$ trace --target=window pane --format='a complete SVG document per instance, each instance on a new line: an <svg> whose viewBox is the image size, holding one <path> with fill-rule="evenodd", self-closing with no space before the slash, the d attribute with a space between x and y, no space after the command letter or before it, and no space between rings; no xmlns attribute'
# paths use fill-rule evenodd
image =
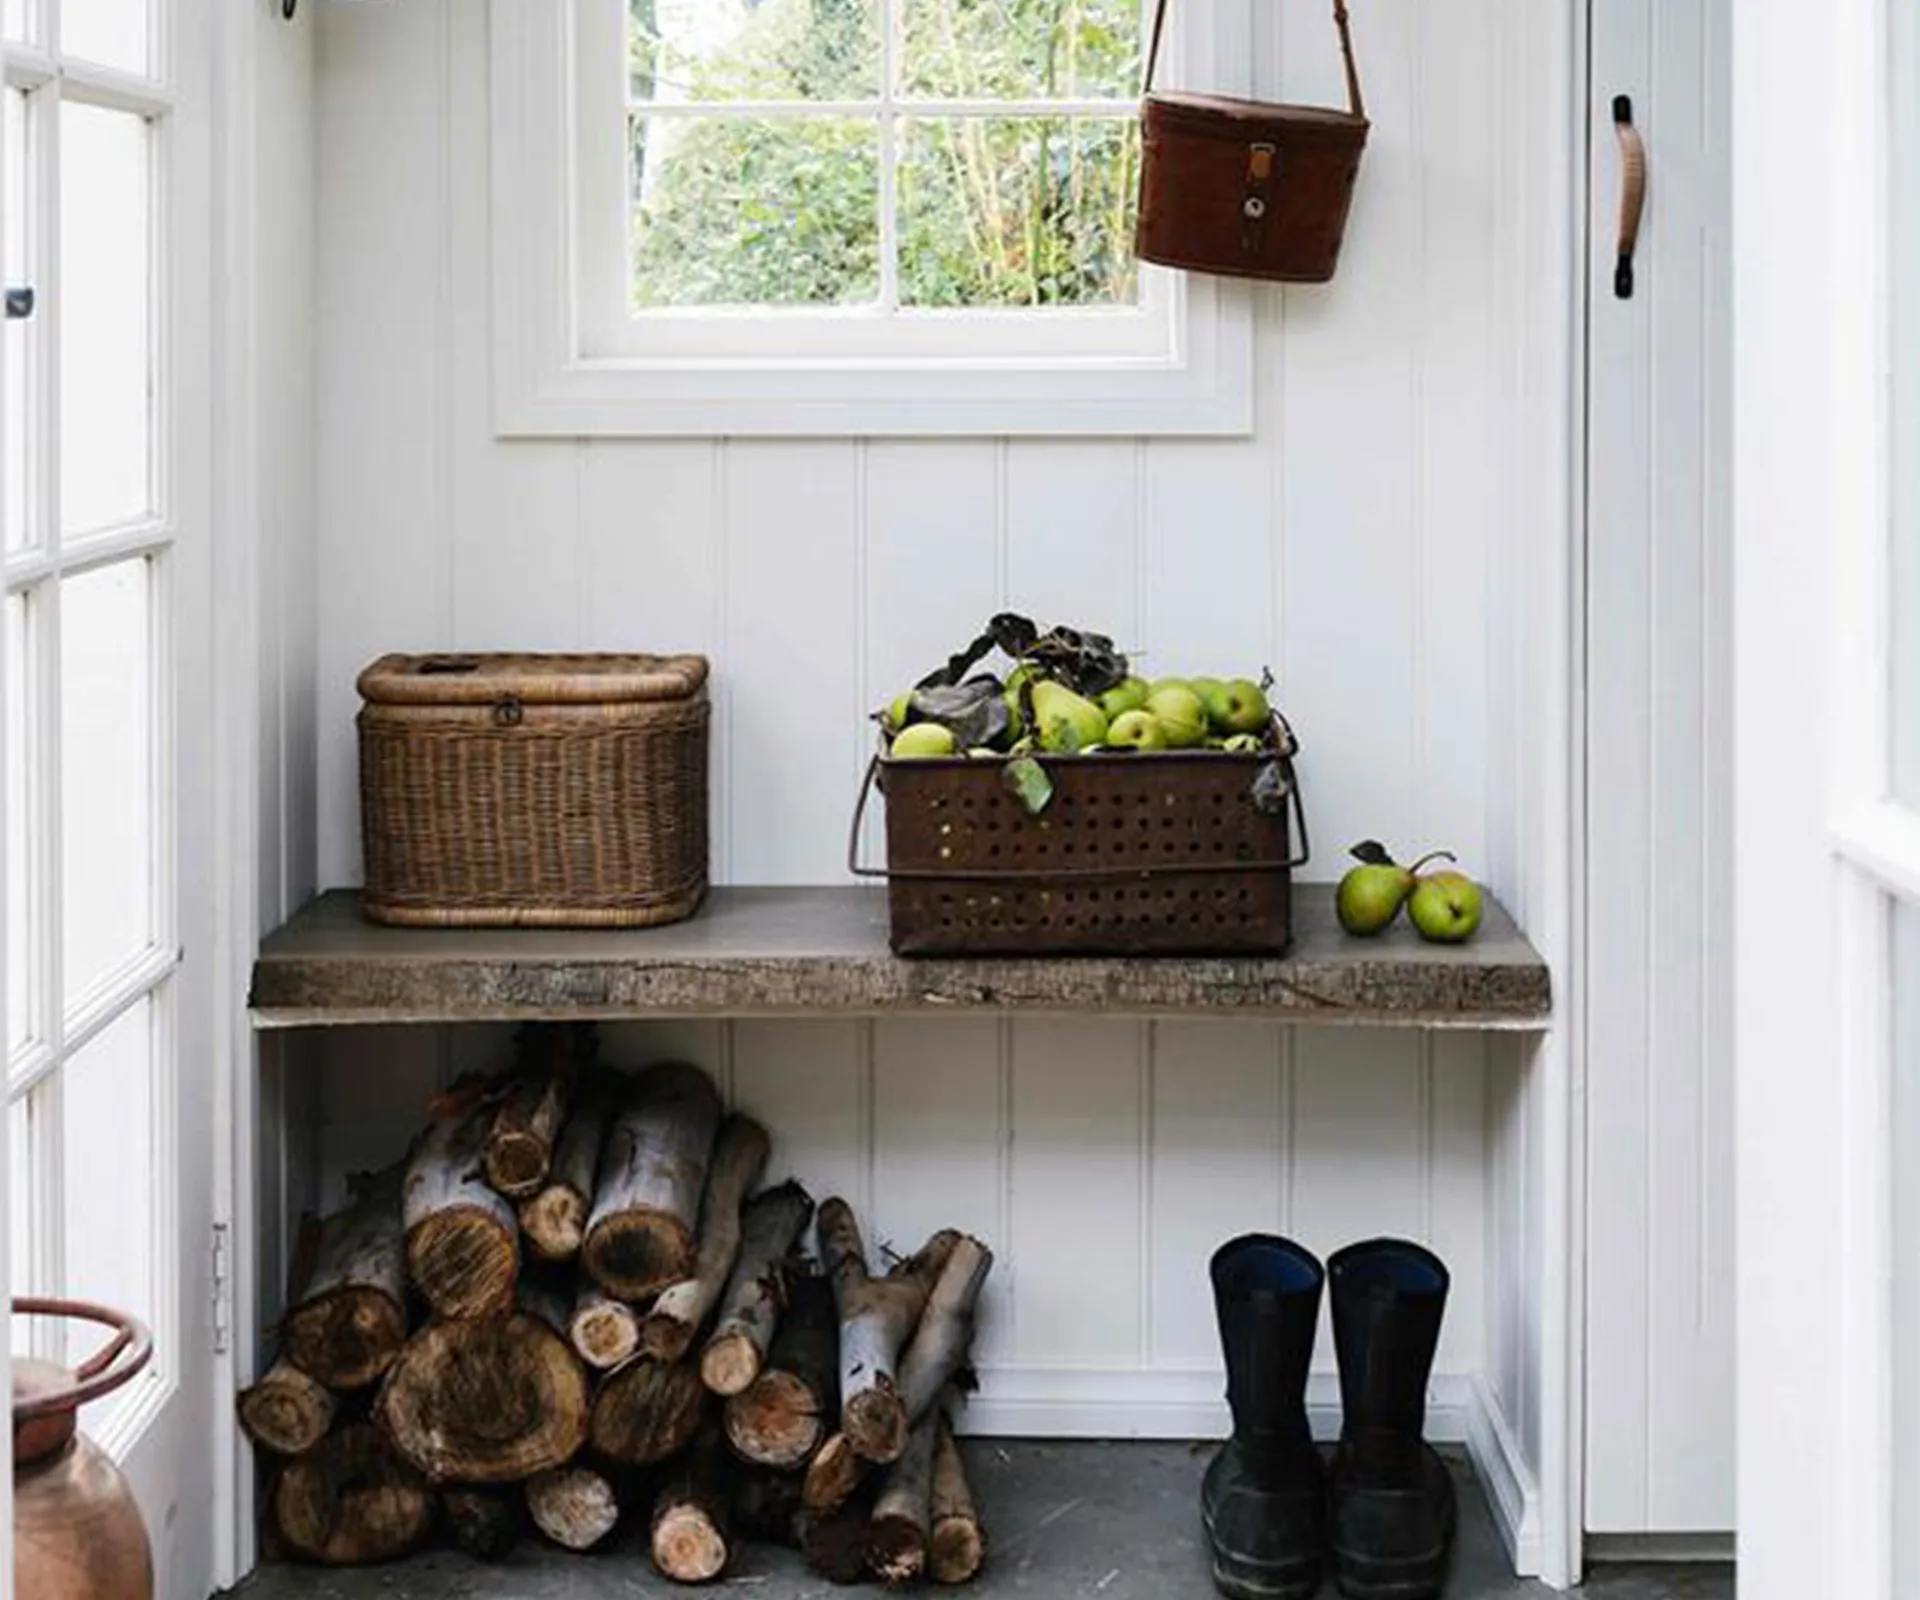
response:
<svg viewBox="0 0 1920 1600"><path fill-rule="evenodd" d="M129 1312L155 1327L157 1310L154 1260L159 1210L155 1165L156 1127L152 1040L153 1002L142 999L68 1061L62 1071L61 1212L66 1294ZM97 1433L116 1409L132 1400L142 1386L137 1382L82 1414L82 1426ZM68 1333L68 1359L79 1359L100 1340L97 1331L80 1326Z"/></svg>
<svg viewBox="0 0 1920 1600"><path fill-rule="evenodd" d="M139 519L153 508L150 481L150 132L142 117L68 102L61 105L60 361L62 434L61 486L63 531L77 533Z"/></svg>
<svg viewBox="0 0 1920 1600"><path fill-rule="evenodd" d="M912 121L903 128L899 175L901 304L914 307L1116 305L1135 301L1138 279L1132 252L1138 166L1138 125L1131 119L950 119Z"/></svg>
<svg viewBox="0 0 1920 1600"><path fill-rule="evenodd" d="M139 74L148 73L150 65L150 0L60 0L60 44L62 53Z"/></svg>
<svg viewBox="0 0 1920 1600"><path fill-rule="evenodd" d="M1920 1559L1920 1521L1911 1512L1920 1501L1920 1362L1913 1354L1920 1349L1920 906L1903 902L1893 914L1893 974L1892 1119L1895 1144L1892 1152L1894 1241L1891 1279L1893 1298L1894 1475L1895 1571L1912 1571L1911 1563Z"/></svg>
<svg viewBox="0 0 1920 1600"><path fill-rule="evenodd" d="M903 88L912 93L962 98L1132 98L1138 94L1141 65L1139 0L902 0L905 24L901 71Z"/></svg>
<svg viewBox="0 0 1920 1600"><path fill-rule="evenodd" d="M1891 108L1893 141L1892 231L1895 256L1892 275L1894 520L1892 561L1893 765L1895 790L1906 802L1920 807L1920 9L1908 3L1888 7L1894 38Z"/></svg>
<svg viewBox="0 0 1920 1600"><path fill-rule="evenodd" d="M843 305L874 301L879 291L879 173L877 124L838 118L702 118L636 118L632 137L635 180L633 307L638 309L678 306Z"/></svg>
<svg viewBox="0 0 1920 1600"><path fill-rule="evenodd" d="M4 473L4 494L0 496L0 514L6 548L15 550L28 542L31 531L28 520L29 494L28 405L31 319L6 319L0 350L0 407L4 408L0 438L0 473ZM29 223L30 132L26 92L9 89L4 94L4 126L0 131L5 157L4 171L0 171L0 246L0 274L8 286L29 285L34 281Z"/></svg>
<svg viewBox="0 0 1920 1600"><path fill-rule="evenodd" d="M31 825L28 776L29 756L30 659L28 602L21 596L9 596L5 602L3 632L5 688L4 711L5 751L5 994L8 1053L34 1033L36 1020L32 1001L30 949L32 903L28 843Z"/></svg>
<svg viewBox="0 0 1920 1600"><path fill-rule="evenodd" d="M876 0L629 0L628 67L631 99L636 105L746 99L774 100L871 98L879 93L879 38Z"/></svg>
<svg viewBox="0 0 1920 1600"><path fill-rule="evenodd" d="M63 581L61 589L61 792L64 1001L69 1007L91 986L151 943L153 874L151 721L152 673L149 633L149 567L145 560L131 560Z"/></svg>
<svg viewBox="0 0 1920 1600"><path fill-rule="evenodd" d="M29 0L5 0L0 5L0 30L7 40L15 42L28 42L31 37L33 17Z"/></svg>

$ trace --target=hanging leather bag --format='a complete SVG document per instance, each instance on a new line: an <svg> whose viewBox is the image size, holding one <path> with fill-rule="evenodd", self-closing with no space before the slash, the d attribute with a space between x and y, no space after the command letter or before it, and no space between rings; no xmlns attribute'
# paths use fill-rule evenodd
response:
<svg viewBox="0 0 1920 1600"><path fill-rule="evenodd" d="M1158 0L1145 77L1143 108L1143 153L1136 250L1142 260L1198 272L1290 282L1325 282L1335 273L1368 127L1344 0L1334 0L1334 16L1344 62L1349 104L1348 110L1262 103L1221 96L1153 91L1168 1Z"/></svg>

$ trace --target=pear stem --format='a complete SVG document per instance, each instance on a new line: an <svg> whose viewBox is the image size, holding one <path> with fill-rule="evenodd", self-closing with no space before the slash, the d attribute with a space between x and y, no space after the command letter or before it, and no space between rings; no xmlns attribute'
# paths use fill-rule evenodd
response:
<svg viewBox="0 0 1920 1600"><path fill-rule="evenodd" d="M1452 852L1444 850L1436 850L1422 857L1411 866L1408 870L1410 876L1417 876L1422 868L1435 859L1441 859L1457 864L1457 858Z"/></svg>

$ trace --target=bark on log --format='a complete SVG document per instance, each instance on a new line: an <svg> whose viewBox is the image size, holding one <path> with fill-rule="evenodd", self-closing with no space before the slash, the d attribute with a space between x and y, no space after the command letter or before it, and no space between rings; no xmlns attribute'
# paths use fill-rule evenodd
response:
<svg viewBox="0 0 1920 1600"><path fill-rule="evenodd" d="M801 1549L809 1568L834 1584L847 1585L860 1582L866 1575L872 1496L863 1491L832 1512L804 1514L801 1524Z"/></svg>
<svg viewBox="0 0 1920 1600"><path fill-rule="evenodd" d="M650 1068L638 1076L607 1135L582 1255L585 1270L614 1297L636 1302L689 1274L695 1257L695 1230L722 1105L711 1081L695 1066L671 1063Z"/></svg>
<svg viewBox="0 0 1920 1600"><path fill-rule="evenodd" d="M874 1574L891 1587L916 1581L925 1569L929 1541L931 1484L940 1417L932 1410L914 1426L899 1458L887 1469L870 1522L869 1565Z"/></svg>
<svg viewBox="0 0 1920 1600"><path fill-rule="evenodd" d="M593 1548L611 1534L619 1520L620 1510L615 1488L607 1476L589 1467L575 1465L557 1468L533 1476L525 1486L526 1501L535 1524L546 1537L566 1549L583 1552Z"/></svg>
<svg viewBox="0 0 1920 1600"><path fill-rule="evenodd" d="M846 1503L867 1477L871 1463L862 1457L845 1433L837 1432L826 1439L809 1462L804 1476L803 1500L809 1514L820 1515L830 1513Z"/></svg>
<svg viewBox="0 0 1920 1600"><path fill-rule="evenodd" d="M726 1460L719 1433L711 1424L701 1430L679 1471L666 1483L654 1505L650 1553L659 1572L680 1583L710 1582L724 1571L729 1559L729 1502Z"/></svg>
<svg viewBox="0 0 1920 1600"><path fill-rule="evenodd" d="M732 1510L734 1526L740 1538L799 1549L802 1511L799 1474L746 1464L735 1464L732 1474Z"/></svg>
<svg viewBox="0 0 1920 1600"><path fill-rule="evenodd" d="M993 1261L992 1252L976 1238L963 1235L955 1245L930 1292L918 1325L900 1363L898 1386L910 1423L916 1426L940 1398L950 1382L970 1358L978 1296Z"/></svg>
<svg viewBox="0 0 1920 1600"><path fill-rule="evenodd" d="M518 1220L513 1208L486 1182L481 1170L481 1150L490 1118L483 1110L439 1120L430 1128L411 1159L405 1185L406 1258L411 1281L437 1315L455 1320L500 1315L512 1306L519 1265Z"/></svg>
<svg viewBox="0 0 1920 1600"><path fill-rule="evenodd" d="M571 1050L563 1044L531 1038L522 1040L522 1060L510 1071L483 1143L482 1162L484 1177L501 1195L517 1200L534 1196L546 1182L570 1101L577 1069Z"/></svg>
<svg viewBox="0 0 1920 1600"><path fill-rule="evenodd" d="M513 1483L572 1458L586 1440L590 1395L584 1368L565 1338L550 1324L556 1308L518 1310L503 1318L432 1323L412 1338L389 1373L378 1404L378 1416L404 1457L435 1482Z"/></svg>
<svg viewBox="0 0 1920 1600"><path fill-rule="evenodd" d="M491 1562L503 1560L519 1541L523 1520L520 1497L515 1490L492 1487L465 1487L446 1490L442 1496L442 1509L448 1536L455 1547L479 1560Z"/></svg>
<svg viewBox="0 0 1920 1600"><path fill-rule="evenodd" d="M639 1315L630 1305L610 1297L596 1284L586 1279L581 1285L569 1324L569 1337L576 1351L595 1369L605 1371L620 1367L638 1352L641 1340Z"/></svg>
<svg viewBox="0 0 1920 1600"><path fill-rule="evenodd" d="M848 1204L836 1197L821 1204L818 1227L821 1258L834 1289L841 1325L840 1379L842 1432L863 1458L883 1465L897 1459L907 1440L910 1419L897 1388L896 1371L901 1351L911 1337L932 1288L961 1237L951 1229L936 1233L918 1253L883 1278L870 1278L858 1225Z"/></svg>
<svg viewBox="0 0 1920 1600"><path fill-rule="evenodd" d="M698 1248L691 1275L664 1288L641 1326L641 1344L645 1354L659 1361L678 1361L684 1356L723 1293L741 1248L742 1208L749 1192L758 1183L771 1149L767 1131L751 1118L735 1114L724 1122L716 1139L702 1203Z"/></svg>
<svg viewBox="0 0 1920 1600"><path fill-rule="evenodd" d="M963 1461L949 1422L943 1414L939 1421L930 1498L930 1532L927 1571L935 1582L943 1584L964 1584L977 1575L985 1556L985 1536L964 1470Z"/></svg>
<svg viewBox="0 0 1920 1600"><path fill-rule="evenodd" d="M580 1085L556 1147L544 1185L520 1204L520 1223L535 1254L550 1262L573 1261L580 1249L593 1200L601 1148L608 1123L619 1102L622 1079L615 1073L603 1070L592 1073Z"/></svg>
<svg viewBox="0 0 1920 1600"><path fill-rule="evenodd" d="M745 1391L727 1399L724 1422L730 1444L743 1460L777 1468L798 1468L810 1459L838 1417L839 1324L831 1286L823 1277L792 1277L788 1289L789 1303L775 1335L762 1372Z"/></svg>
<svg viewBox="0 0 1920 1600"><path fill-rule="evenodd" d="M288 1463L274 1484L272 1504L274 1526L290 1551L305 1559L327 1565L353 1565L392 1560L417 1547L432 1525L433 1497L428 1485L414 1469L397 1457L379 1430L368 1424L354 1424L331 1435L307 1455Z"/></svg>
<svg viewBox="0 0 1920 1600"><path fill-rule="evenodd" d="M238 1398L238 1416L243 1429L256 1444L281 1455L298 1456L316 1446L332 1428L338 1404L331 1391L283 1357Z"/></svg>
<svg viewBox="0 0 1920 1600"><path fill-rule="evenodd" d="M754 1197L743 1210L741 1246L722 1300L719 1318L700 1359L703 1381L713 1393L729 1396L743 1392L759 1374L784 1303L784 1265L813 1215L813 1200L798 1183L788 1182Z"/></svg>
<svg viewBox="0 0 1920 1600"><path fill-rule="evenodd" d="M593 1404L589 1437L594 1450L612 1461L643 1467L663 1461L685 1448L699 1429L705 1396L697 1370L689 1363L661 1364L640 1358L606 1377Z"/></svg>
<svg viewBox="0 0 1920 1600"><path fill-rule="evenodd" d="M406 1339L405 1274L401 1204L402 1163L370 1180L363 1194L321 1225L305 1290L283 1320L281 1334L284 1356L309 1377L335 1390L355 1389L373 1382L389 1368Z"/></svg>

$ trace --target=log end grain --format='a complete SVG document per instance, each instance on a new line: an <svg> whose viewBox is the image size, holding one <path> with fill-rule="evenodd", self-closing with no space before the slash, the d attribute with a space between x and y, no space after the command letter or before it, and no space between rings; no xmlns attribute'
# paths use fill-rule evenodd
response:
<svg viewBox="0 0 1920 1600"><path fill-rule="evenodd" d="M557 1263L574 1260L580 1250L588 1215L588 1204L580 1193L568 1187L549 1185L520 1204L519 1216L522 1230L534 1253L546 1261Z"/></svg>
<svg viewBox="0 0 1920 1600"><path fill-rule="evenodd" d="M457 1548L481 1561L496 1562L506 1558L518 1542L523 1520L518 1494L499 1488L464 1487L446 1490L442 1497L442 1511L448 1537Z"/></svg>
<svg viewBox="0 0 1920 1600"><path fill-rule="evenodd" d="M725 1408L725 1425L730 1445L743 1459L776 1468L796 1468L807 1462L821 1443L826 1423L819 1413L818 1398L810 1384L789 1371L772 1370L763 1372L746 1390L729 1398Z"/></svg>
<svg viewBox="0 0 1920 1600"><path fill-rule="evenodd" d="M809 1568L837 1586L859 1583L866 1575L870 1528L871 1502L865 1497L858 1497L836 1511L824 1514L808 1514L801 1520L801 1549Z"/></svg>
<svg viewBox="0 0 1920 1600"><path fill-rule="evenodd" d="M281 1455L300 1456L321 1442L332 1427L337 1407L332 1391L285 1360L275 1364L261 1380L242 1392L238 1400L238 1419L249 1436L258 1444Z"/></svg>
<svg viewBox="0 0 1920 1600"><path fill-rule="evenodd" d="M589 1436L593 1449L610 1460L642 1467L662 1462L684 1450L699 1429L705 1396L697 1370L690 1364L663 1365L641 1359L622 1368L604 1380L593 1404Z"/></svg>
<svg viewBox="0 0 1920 1600"><path fill-rule="evenodd" d="M640 1351L650 1359L661 1362L677 1362L686 1355L696 1331L695 1327L676 1318L655 1312L642 1320L639 1330Z"/></svg>
<svg viewBox="0 0 1920 1600"><path fill-rule="evenodd" d="M407 1336L404 1309L392 1296L379 1290L352 1286L337 1289L290 1310L282 1323L282 1345L289 1361L316 1380L334 1389L358 1389L378 1379L392 1364Z"/></svg>
<svg viewBox="0 0 1920 1600"><path fill-rule="evenodd" d="M583 1263L587 1271L612 1297L629 1301L641 1301L687 1276L693 1266L695 1246L692 1230L684 1220L660 1210L633 1208L603 1217L588 1233L583 1246Z"/></svg>
<svg viewBox="0 0 1920 1600"><path fill-rule="evenodd" d="M488 1142L483 1159L483 1167L487 1180L499 1193L511 1199L524 1199L537 1193L545 1182L551 1164L552 1146L550 1141L526 1129L504 1130L496 1127Z"/></svg>
<svg viewBox="0 0 1920 1600"><path fill-rule="evenodd" d="M611 1370L626 1363L640 1350L640 1333L638 1320L630 1307L621 1302L597 1298L583 1301L574 1310L570 1323L570 1337L575 1348L590 1365L602 1371Z"/></svg>
<svg viewBox="0 0 1920 1600"><path fill-rule="evenodd" d="M890 1588L914 1583L921 1577L926 1563L926 1548L923 1529L910 1518L876 1517L871 1523L869 1533L868 1563L870 1571Z"/></svg>
<svg viewBox="0 0 1920 1600"><path fill-rule="evenodd" d="M378 1429L361 1423L331 1434L311 1454L287 1464L275 1483L272 1508L275 1526L291 1551L302 1558L327 1565L355 1565L392 1560L411 1551L424 1539L432 1524L433 1495L421 1476L395 1455Z"/></svg>
<svg viewBox="0 0 1920 1600"><path fill-rule="evenodd" d="M938 1519L932 1527L927 1560L928 1575L937 1583L952 1585L969 1582L979 1573L985 1559L985 1539L979 1523L971 1516L952 1516Z"/></svg>
<svg viewBox="0 0 1920 1600"><path fill-rule="evenodd" d="M561 1467L534 1476L526 1485L526 1499L535 1524L546 1537L564 1548L580 1553L595 1547L611 1534L619 1521L620 1510L615 1491L606 1476L587 1468Z"/></svg>
<svg viewBox="0 0 1920 1600"><path fill-rule="evenodd" d="M406 1246L410 1279L439 1317L460 1320L498 1315L512 1306L519 1267L517 1231L504 1227L499 1216L480 1207L448 1206L423 1217L407 1232Z"/></svg>
<svg viewBox="0 0 1920 1600"><path fill-rule="evenodd" d="M874 1386L850 1395L843 1408L842 1430L857 1453L867 1461L884 1464L897 1460L906 1446L910 1425L906 1406L892 1383L883 1381Z"/></svg>
<svg viewBox="0 0 1920 1600"><path fill-rule="evenodd" d="M719 1576L727 1566L730 1552L724 1535L708 1513L696 1504L682 1504L664 1508L656 1520L652 1531L651 1550L654 1563L662 1573L681 1583L705 1583Z"/></svg>
<svg viewBox="0 0 1920 1600"><path fill-rule="evenodd" d="M737 1396L749 1388L760 1374L763 1358L762 1349L748 1333L738 1332L719 1335L709 1341L702 1355L700 1366L701 1377L706 1388L715 1394L728 1397Z"/></svg>
<svg viewBox="0 0 1920 1600"><path fill-rule="evenodd" d="M818 1515L834 1511L848 1502L865 1479L867 1466L845 1434L835 1434L822 1445L809 1464L805 1476L803 1499L808 1512Z"/></svg>

